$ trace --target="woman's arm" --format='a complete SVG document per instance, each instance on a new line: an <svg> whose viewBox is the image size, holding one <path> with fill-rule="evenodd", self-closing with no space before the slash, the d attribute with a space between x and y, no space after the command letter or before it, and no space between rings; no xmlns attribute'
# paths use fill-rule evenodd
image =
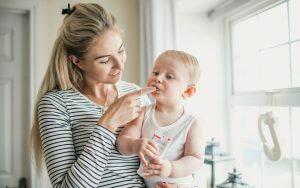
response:
<svg viewBox="0 0 300 188"><path fill-rule="evenodd" d="M65 187L97 187L97 185L100 181L109 157L114 146L116 138L113 133L101 126L95 124L94 129L80 156L77 157L74 146L69 117L63 98L57 93L51 93L42 98L39 107L39 116L40 132L42 141L43 151L47 169L52 186L56 188Z"/></svg>
<svg viewBox="0 0 300 188"><path fill-rule="evenodd" d="M138 98L142 97L147 94L152 92L155 91L155 87L146 87L141 89L140 89L131 93L127 94L123 96L118 99L112 104L110 106L102 117L99 119L98 124L108 129L112 132L115 132L120 125L122 125L126 124L135 119L139 116L140 112L140 106Z"/></svg>
<svg viewBox="0 0 300 188"><path fill-rule="evenodd" d="M146 170L147 177L160 176L175 178L188 176L197 171L201 168L204 160L204 145L202 129L200 123L198 119L196 119L191 126L188 132L187 138L185 146L184 157L176 161L160 160L154 161L159 164L150 164Z"/></svg>

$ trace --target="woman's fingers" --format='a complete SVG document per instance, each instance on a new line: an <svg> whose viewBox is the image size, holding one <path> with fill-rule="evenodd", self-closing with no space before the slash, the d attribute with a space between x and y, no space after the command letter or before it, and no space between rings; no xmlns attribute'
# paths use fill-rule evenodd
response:
<svg viewBox="0 0 300 188"><path fill-rule="evenodd" d="M132 112L128 114L133 116L132 117L128 116L128 118L134 119L135 118L138 116L142 109L142 105L140 100L137 98L152 92L156 90L155 87L146 87L128 94L123 96L121 100L127 107L126 108L127 111L130 112Z"/></svg>
<svg viewBox="0 0 300 188"><path fill-rule="evenodd" d="M118 99L108 107L108 108L101 118L99 119L98 124L106 127L113 132L121 125L123 125L129 122L138 117L142 109L140 104L138 102L137 98L141 96L152 92L155 91L155 87L146 87L142 89L125 95Z"/></svg>
<svg viewBox="0 0 300 188"><path fill-rule="evenodd" d="M150 93L155 91L157 89L154 87L145 87L141 89L136 91L129 94L130 96L136 98Z"/></svg>

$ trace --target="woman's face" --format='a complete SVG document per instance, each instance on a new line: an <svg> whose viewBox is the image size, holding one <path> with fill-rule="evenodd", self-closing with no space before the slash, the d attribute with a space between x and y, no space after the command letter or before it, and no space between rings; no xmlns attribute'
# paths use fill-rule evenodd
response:
<svg viewBox="0 0 300 188"><path fill-rule="evenodd" d="M85 56L83 60L78 60L80 61L76 64L83 70L83 74L85 81L94 84L104 83L105 84L113 84L117 82L121 79L123 68L124 70L124 64L126 60L126 55L125 50L121 36L119 32L115 29L110 29L94 40Z"/></svg>

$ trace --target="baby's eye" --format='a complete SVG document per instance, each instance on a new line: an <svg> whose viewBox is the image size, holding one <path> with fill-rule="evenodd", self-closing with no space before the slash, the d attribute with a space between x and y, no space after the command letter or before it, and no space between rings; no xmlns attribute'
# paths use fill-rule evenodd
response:
<svg viewBox="0 0 300 188"><path fill-rule="evenodd" d="M166 78L169 79L173 79L173 76L171 75L166 75Z"/></svg>
<svg viewBox="0 0 300 188"><path fill-rule="evenodd" d="M159 75L159 72L153 71L153 75L155 76Z"/></svg>

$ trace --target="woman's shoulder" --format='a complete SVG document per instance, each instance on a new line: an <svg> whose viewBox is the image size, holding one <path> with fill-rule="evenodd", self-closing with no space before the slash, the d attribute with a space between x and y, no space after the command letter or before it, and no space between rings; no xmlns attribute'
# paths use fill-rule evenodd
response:
<svg viewBox="0 0 300 188"><path fill-rule="evenodd" d="M74 90L73 89L61 90L54 89L54 90L49 91L42 96L41 101L41 102L44 101L49 101L56 102L64 104L65 102L65 98L67 98L70 94L74 93Z"/></svg>

